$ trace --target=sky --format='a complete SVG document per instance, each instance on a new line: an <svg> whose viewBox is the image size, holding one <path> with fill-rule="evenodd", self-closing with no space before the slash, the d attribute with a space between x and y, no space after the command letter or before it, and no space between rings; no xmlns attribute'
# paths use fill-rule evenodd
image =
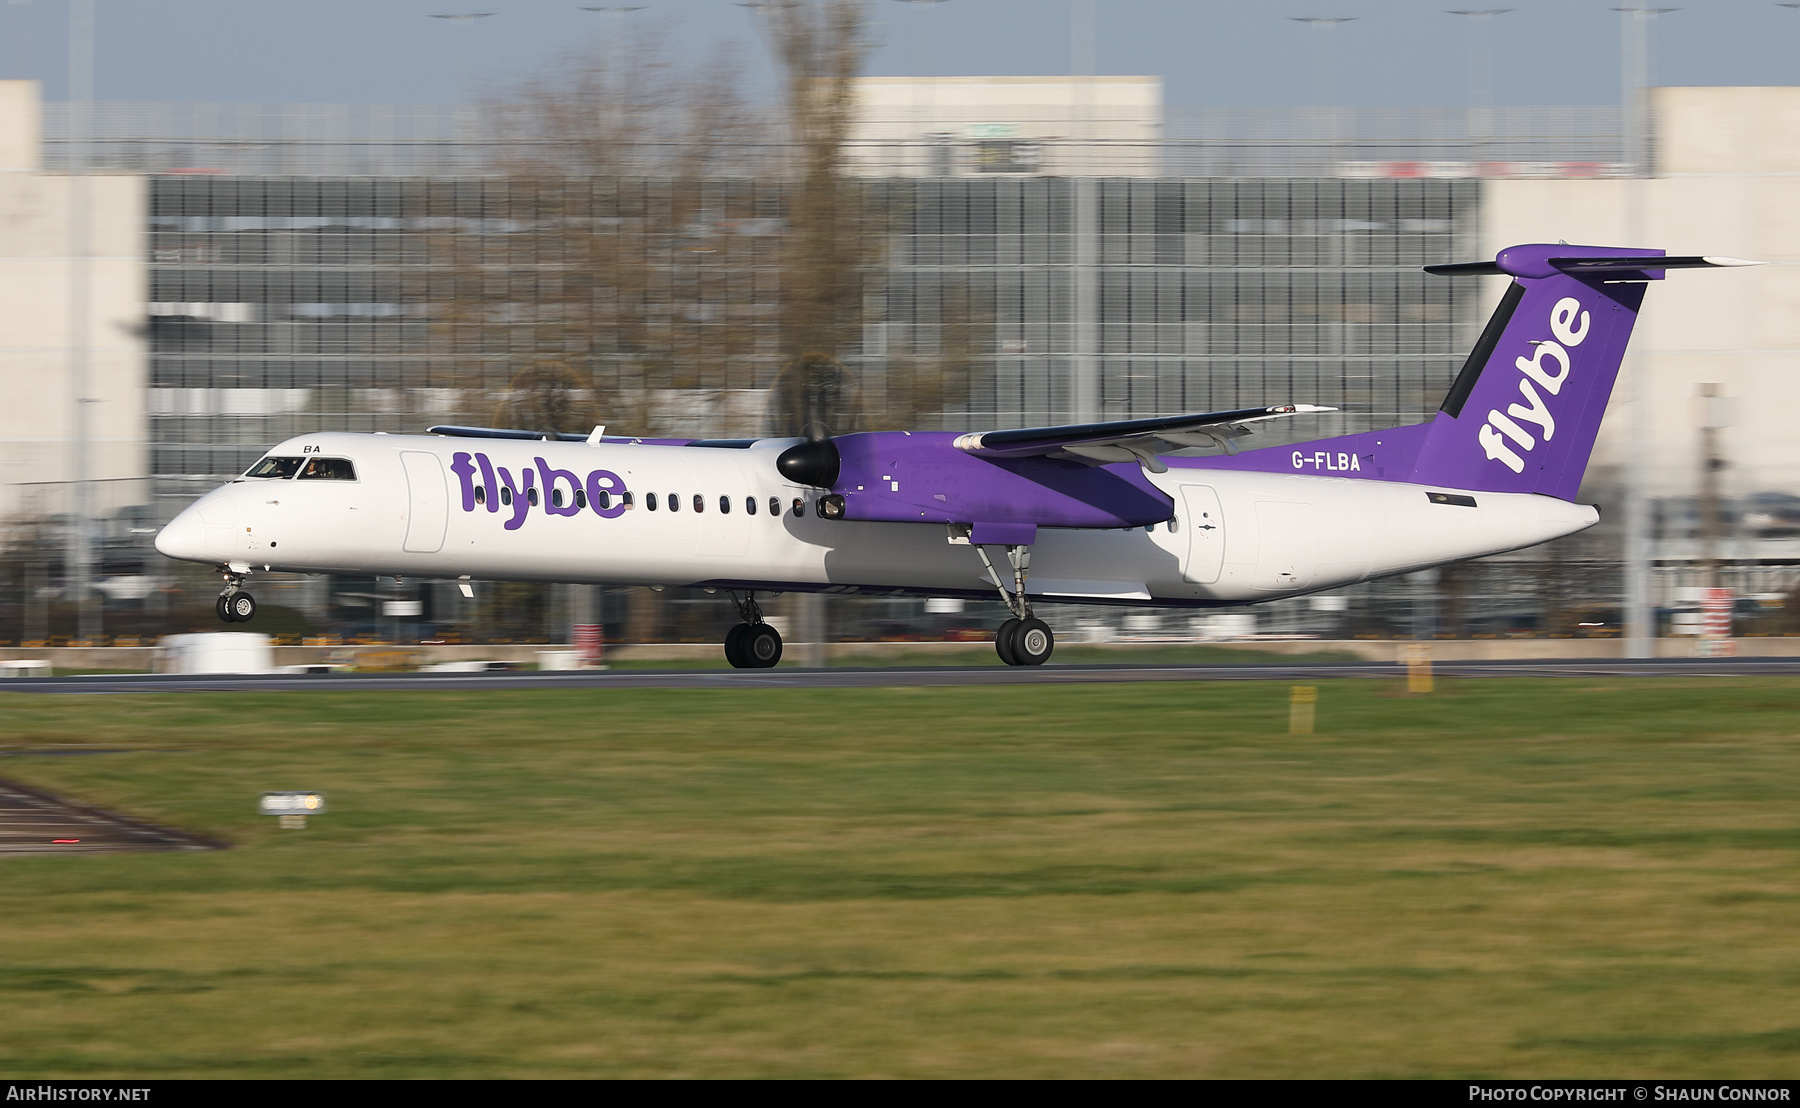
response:
<svg viewBox="0 0 1800 1108"><path fill-rule="evenodd" d="M679 56L707 59L718 44L735 41L754 97L768 94L770 70L749 11L730 0L590 0L594 5L639 3L643 10L621 14L589 13L568 0L97 0L97 97L104 100L444 104L502 95L573 50L602 50L625 21L660 25ZM1290 105L1328 101L1358 105L1461 105L1469 102L1470 21L1445 12L1442 0L1094 0L1098 72L1162 76L1169 105ZM873 0L876 42L865 71L872 75L1039 75L1067 73L1071 63L1071 0ZM1620 0L1510 0L1512 11L1488 20L1497 104L1616 104L1619 100ZM1654 22L1652 84L1663 85L1800 84L1800 12L1765 0L1692 0ZM0 0L0 67L4 76L42 79L48 100L65 96L69 0ZM1290 16L1355 16L1323 34ZM489 11L489 18L454 23L429 15ZM1497 7L1509 0L1460 0L1450 6ZM1650 0L1668 8L1682 0Z"/></svg>

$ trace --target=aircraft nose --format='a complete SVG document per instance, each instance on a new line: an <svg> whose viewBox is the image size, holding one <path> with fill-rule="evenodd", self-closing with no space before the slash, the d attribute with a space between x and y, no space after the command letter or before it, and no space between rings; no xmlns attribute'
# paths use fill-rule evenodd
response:
<svg viewBox="0 0 1800 1108"><path fill-rule="evenodd" d="M155 548L164 555L178 560L202 560L205 537L205 524L195 506L189 506L160 530L155 539Z"/></svg>

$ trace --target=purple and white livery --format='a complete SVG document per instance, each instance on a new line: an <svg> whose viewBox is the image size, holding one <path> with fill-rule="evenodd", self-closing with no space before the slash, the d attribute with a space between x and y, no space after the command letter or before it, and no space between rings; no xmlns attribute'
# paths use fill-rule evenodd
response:
<svg viewBox="0 0 1800 1108"><path fill-rule="evenodd" d="M789 591L1002 598L1014 614L997 631L997 651L1008 664L1041 664L1052 653L1053 633L1030 613L1033 601L1212 607L1288 597L1540 543L1590 527L1599 516L1575 499L1647 285L1670 269L1752 264L1730 258L1667 257L1655 250L1526 244L1502 251L1493 262L1426 267L1439 275L1509 275L1510 286L1431 422L1265 449L1238 449L1254 423L1330 410L1301 403L1155 419L975 433L869 432L829 439L659 440L445 426L420 436L319 433L284 441L241 478L200 498L160 532L156 545L166 556L217 565L227 582L217 612L230 623L249 619L256 606L241 584L254 572L319 572L457 579L538 581L715 588L729 593L743 620L725 642L733 666L774 666L782 640L762 619L755 593Z"/></svg>

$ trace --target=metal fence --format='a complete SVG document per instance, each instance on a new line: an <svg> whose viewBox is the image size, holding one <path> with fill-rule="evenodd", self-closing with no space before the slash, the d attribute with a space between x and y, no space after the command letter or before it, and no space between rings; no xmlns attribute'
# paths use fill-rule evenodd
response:
<svg viewBox="0 0 1800 1108"><path fill-rule="evenodd" d="M1616 174L1624 157L1620 109L1608 106L1459 108L1427 107L1173 107L1164 108L1159 139L1096 139L1079 158L1058 157L1054 150L1066 138L940 134L913 141L854 140L851 160L861 174L874 177L1076 174L1176 177L1426 177L1587 176ZM145 173L355 176L465 176L497 173L551 140L519 131L516 119L479 106L102 102L94 104L89 143L93 164ZM52 170L70 165L70 104L44 104L44 161ZM772 125L751 127L736 151L745 170L768 164L782 152ZM666 161L667 149L642 143L620 168L653 167ZM1045 122L1045 132L1068 131Z"/></svg>

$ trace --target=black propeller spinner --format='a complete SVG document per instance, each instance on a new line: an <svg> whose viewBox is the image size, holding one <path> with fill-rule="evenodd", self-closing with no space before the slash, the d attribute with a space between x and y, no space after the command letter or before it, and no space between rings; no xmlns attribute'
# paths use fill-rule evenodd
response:
<svg viewBox="0 0 1800 1108"><path fill-rule="evenodd" d="M829 489L838 481L841 463L839 452L821 423L808 423L805 430L808 441L789 448L781 453L776 460L777 470L791 482Z"/></svg>

